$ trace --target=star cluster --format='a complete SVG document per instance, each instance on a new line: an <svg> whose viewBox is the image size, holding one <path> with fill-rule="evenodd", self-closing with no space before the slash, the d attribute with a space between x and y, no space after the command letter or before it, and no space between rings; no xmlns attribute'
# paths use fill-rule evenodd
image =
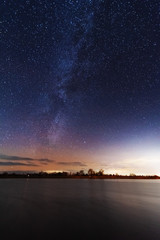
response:
<svg viewBox="0 0 160 240"><path fill-rule="evenodd" d="M98 167L104 162L110 161L116 165L116 160L103 159L93 159L97 148L97 156L104 148L109 149L106 155L111 153L111 147L118 145L125 149L128 142L147 141L148 137L157 142L160 135L160 53L160 43L159 39L160 29L160 1L152 0L133 1L111 0L107 1L101 0L57 0L53 1L45 0L2 0L0 4L1 13L0 22L0 148L1 154L12 155L24 155L34 159L57 157L56 162L66 162L68 167L68 162L81 162L80 166L93 162Z"/></svg>

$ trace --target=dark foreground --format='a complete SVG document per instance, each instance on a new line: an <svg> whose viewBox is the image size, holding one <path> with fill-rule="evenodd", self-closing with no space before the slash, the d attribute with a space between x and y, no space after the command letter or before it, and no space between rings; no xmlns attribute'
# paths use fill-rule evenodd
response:
<svg viewBox="0 0 160 240"><path fill-rule="evenodd" d="M103 174L100 172L95 173L91 175L87 174L81 174L81 170L80 172L70 174L67 172L61 172L55 173L57 172L51 173L44 172L34 173L13 173L3 172L5 173L0 173L0 179L3 178L44 178L42 179L47 178L58 178L77 179L160 179L160 176L154 175L137 175L133 174L129 175L108 174Z"/></svg>
<svg viewBox="0 0 160 240"><path fill-rule="evenodd" d="M0 236L2 240L15 239L70 239L102 239L121 239L134 240L160 239L160 180L105 180L73 179L0 179Z"/></svg>

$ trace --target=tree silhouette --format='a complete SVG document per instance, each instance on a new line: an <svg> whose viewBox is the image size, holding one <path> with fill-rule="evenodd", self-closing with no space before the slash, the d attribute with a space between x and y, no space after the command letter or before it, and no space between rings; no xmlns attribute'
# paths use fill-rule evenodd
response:
<svg viewBox="0 0 160 240"><path fill-rule="evenodd" d="M95 171L93 169L89 169L88 171L88 175L91 176L95 175Z"/></svg>
<svg viewBox="0 0 160 240"><path fill-rule="evenodd" d="M97 174L99 176L103 176L104 174L104 170L102 169L101 168Z"/></svg>
<svg viewBox="0 0 160 240"><path fill-rule="evenodd" d="M80 170L79 173L80 176L83 176L84 174L84 170Z"/></svg>

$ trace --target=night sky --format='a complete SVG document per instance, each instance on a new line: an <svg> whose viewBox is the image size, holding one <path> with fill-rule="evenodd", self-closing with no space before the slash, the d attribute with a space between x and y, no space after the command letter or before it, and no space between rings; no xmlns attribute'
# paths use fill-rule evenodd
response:
<svg viewBox="0 0 160 240"><path fill-rule="evenodd" d="M160 174L160 1L154 0L50 0L1 0L0 5L0 171L15 171L19 170L48 171L74 171L91 168L95 170L104 169L106 173L113 173L128 174L133 172L137 174Z"/></svg>

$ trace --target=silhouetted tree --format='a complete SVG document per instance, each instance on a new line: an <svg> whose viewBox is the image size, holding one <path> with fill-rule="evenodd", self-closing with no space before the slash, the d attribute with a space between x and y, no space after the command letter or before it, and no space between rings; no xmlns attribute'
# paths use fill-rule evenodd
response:
<svg viewBox="0 0 160 240"><path fill-rule="evenodd" d="M135 177L136 175L137 174L131 173L130 172L130 177Z"/></svg>
<svg viewBox="0 0 160 240"><path fill-rule="evenodd" d="M99 176L103 176L104 174L104 170L102 169L100 169L98 173L97 171L97 175Z"/></svg>
<svg viewBox="0 0 160 240"><path fill-rule="evenodd" d="M93 169L89 169L88 171L88 175L91 176L95 175L95 171Z"/></svg>
<svg viewBox="0 0 160 240"><path fill-rule="evenodd" d="M84 176L85 174L84 175L84 170L80 170L79 173L80 176Z"/></svg>

